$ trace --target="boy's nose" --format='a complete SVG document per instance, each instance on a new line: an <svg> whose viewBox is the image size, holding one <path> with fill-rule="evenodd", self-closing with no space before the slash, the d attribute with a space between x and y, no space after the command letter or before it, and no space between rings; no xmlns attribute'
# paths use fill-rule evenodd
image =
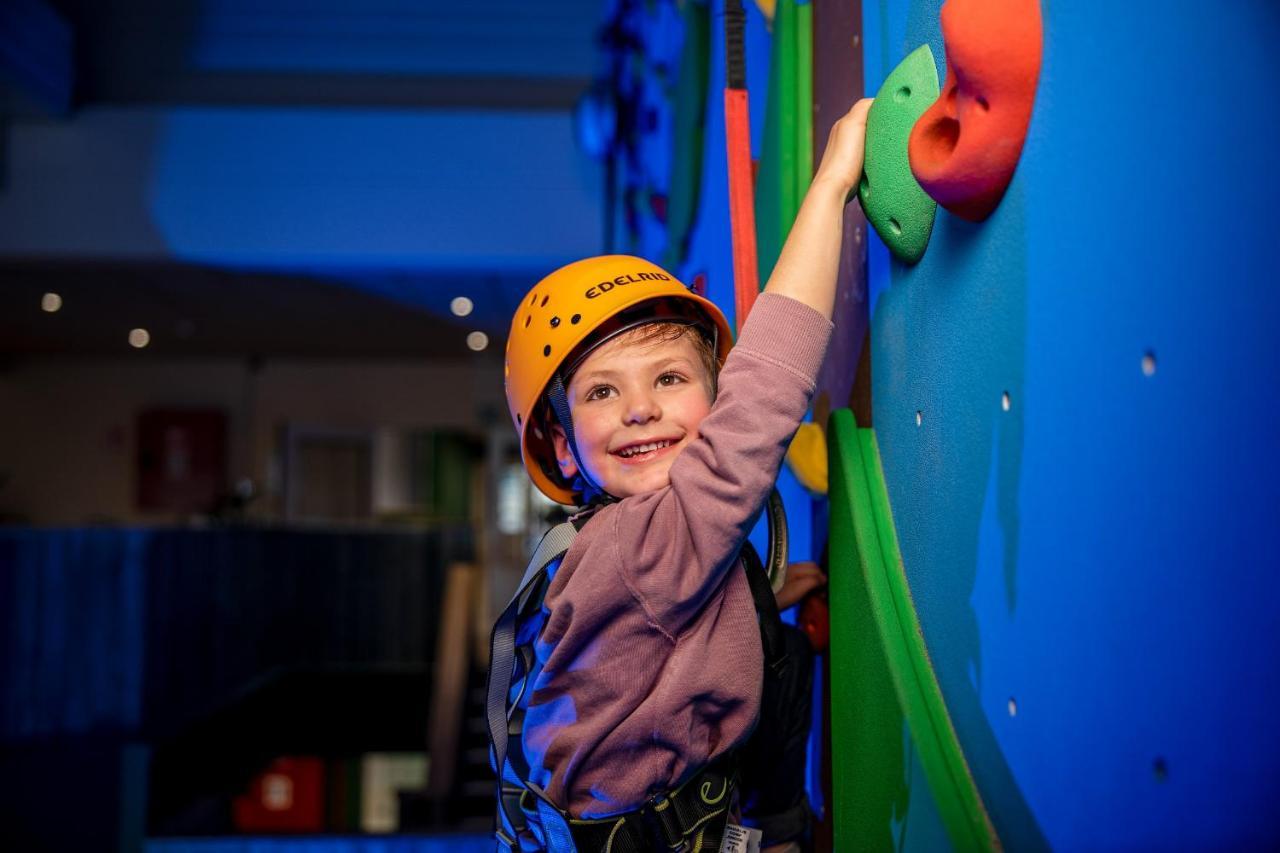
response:
<svg viewBox="0 0 1280 853"><path fill-rule="evenodd" d="M641 424L656 420L662 413L657 403L651 396L644 394L632 395L628 402L624 419L626 424Z"/></svg>

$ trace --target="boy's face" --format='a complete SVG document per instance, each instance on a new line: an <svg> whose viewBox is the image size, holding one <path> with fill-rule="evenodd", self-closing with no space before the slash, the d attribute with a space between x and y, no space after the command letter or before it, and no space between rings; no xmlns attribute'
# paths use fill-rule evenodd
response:
<svg viewBox="0 0 1280 853"><path fill-rule="evenodd" d="M699 425L712 406L711 380L691 336L684 333L673 340L642 340L631 332L607 342L589 354L572 377L567 389L579 455L592 480L609 494L619 498L649 492L669 485L669 468L681 451L699 436ZM553 426L553 439L562 474L569 480L579 472L561 428Z"/></svg>

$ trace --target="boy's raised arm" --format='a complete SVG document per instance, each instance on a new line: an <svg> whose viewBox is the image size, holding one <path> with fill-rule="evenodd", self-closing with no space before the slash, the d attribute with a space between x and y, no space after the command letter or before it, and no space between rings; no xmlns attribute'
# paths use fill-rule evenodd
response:
<svg viewBox="0 0 1280 853"><path fill-rule="evenodd" d="M833 126L820 164L764 291L793 298L813 308L828 318L832 316L843 229L843 209L850 192L856 185L862 173L866 120L872 99L861 99Z"/></svg>

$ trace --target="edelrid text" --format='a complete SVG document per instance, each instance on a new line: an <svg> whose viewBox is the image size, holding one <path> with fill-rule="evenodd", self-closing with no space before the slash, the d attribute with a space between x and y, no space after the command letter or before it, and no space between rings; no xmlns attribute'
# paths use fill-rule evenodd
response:
<svg viewBox="0 0 1280 853"><path fill-rule="evenodd" d="M635 274L628 274L619 276L610 281L601 282L588 289L585 293L586 299L592 299L611 290L615 287L642 281L669 281L670 277L664 274L640 272Z"/></svg>

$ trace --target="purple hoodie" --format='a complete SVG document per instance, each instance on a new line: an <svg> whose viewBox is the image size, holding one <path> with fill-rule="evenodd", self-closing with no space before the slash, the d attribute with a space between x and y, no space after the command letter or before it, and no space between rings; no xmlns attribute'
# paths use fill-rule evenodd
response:
<svg viewBox="0 0 1280 853"><path fill-rule="evenodd" d="M700 435L670 466L670 486L604 506L584 525L552 579L543 603L549 614L535 648L539 663L524 723L523 747L530 766L530 779L575 817L598 818L634 809L652 794L677 787L690 773L748 737L758 716L762 678L761 642L750 590L737 555L767 498L790 440L807 409L832 326L820 313L791 298L762 294L720 374L718 398L700 426Z"/></svg>

